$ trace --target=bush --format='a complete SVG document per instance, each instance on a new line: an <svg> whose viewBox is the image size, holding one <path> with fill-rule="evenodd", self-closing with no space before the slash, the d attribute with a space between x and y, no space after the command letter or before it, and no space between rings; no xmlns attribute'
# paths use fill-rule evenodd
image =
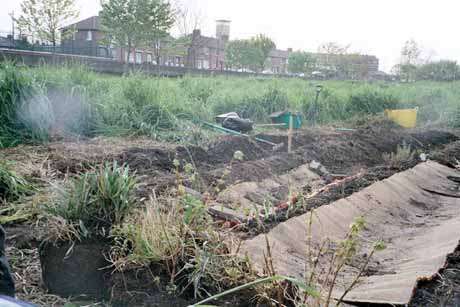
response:
<svg viewBox="0 0 460 307"><path fill-rule="evenodd" d="M93 172L83 174L72 180L69 187L60 191L60 198L54 206L48 206L48 212L56 216L60 216L70 223L79 225L81 233L85 236L93 234L99 231L107 232L113 224L120 224L135 204L134 191L136 184L136 180L134 176L129 173L129 168L124 166L118 166L115 161L113 164L106 164Z"/></svg>
<svg viewBox="0 0 460 307"><path fill-rule="evenodd" d="M382 112L387 108L391 109L396 107L398 104L398 99L391 95L382 91L366 87L361 91L356 93L352 93L349 98L346 109L349 114L376 114Z"/></svg>

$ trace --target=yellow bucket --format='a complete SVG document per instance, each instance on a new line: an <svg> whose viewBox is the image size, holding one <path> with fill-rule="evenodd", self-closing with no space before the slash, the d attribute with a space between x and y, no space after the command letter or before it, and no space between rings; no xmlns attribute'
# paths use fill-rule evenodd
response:
<svg viewBox="0 0 460 307"><path fill-rule="evenodd" d="M404 109L388 110L390 109L385 110L385 116L396 123L403 127L408 128L414 128L416 125L418 108L414 108L416 109Z"/></svg>

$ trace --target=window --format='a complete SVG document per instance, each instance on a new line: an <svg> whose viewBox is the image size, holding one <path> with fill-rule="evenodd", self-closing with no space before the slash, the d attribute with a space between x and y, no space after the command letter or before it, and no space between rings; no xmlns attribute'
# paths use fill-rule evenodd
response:
<svg viewBox="0 0 460 307"><path fill-rule="evenodd" d="M176 66L181 66L181 57L177 56L176 59Z"/></svg>
<svg viewBox="0 0 460 307"><path fill-rule="evenodd" d="M98 56L106 57L110 56L108 54L108 49L105 47L103 47L99 46L98 51L97 57Z"/></svg>
<svg viewBox="0 0 460 307"><path fill-rule="evenodd" d="M152 54L151 53L147 53L147 61L148 63L152 63Z"/></svg>
<svg viewBox="0 0 460 307"><path fill-rule="evenodd" d="M72 40L74 40L75 42L76 38L76 31L73 31L72 34Z"/></svg>
<svg viewBox="0 0 460 307"><path fill-rule="evenodd" d="M130 63L134 63L134 54L135 53L131 52L130 51L129 58L128 62Z"/></svg>
<svg viewBox="0 0 460 307"><path fill-rule="evenodd" d="M112 49L112 58L116 59L117 61L118 59L118 54L117 49Z"/></svg>
<svg viewBox="0 0 460 307"><path fill-rule="evenodd" d="M142 62L142 52L136 52L136 64L141 64Z"/></svg>
<svg viewBox="0 0 460 307"><path fill-rule="evenodd" d="M204 60L203 63L203 69L209 69L209 61L208 60Z"/></svg>
<svg viewBox="0 0 460 307"><path fill-rule="evenodd" d="M93 39L92 35L92 31L90 29L87 33L87 41L92 41Z"/></svg>

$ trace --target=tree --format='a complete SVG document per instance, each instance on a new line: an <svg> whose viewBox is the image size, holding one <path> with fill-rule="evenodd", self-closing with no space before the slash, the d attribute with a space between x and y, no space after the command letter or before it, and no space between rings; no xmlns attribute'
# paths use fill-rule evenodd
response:
<svg viewBox="0 0 460 307"><path fill-rule="evenodd" d="M336 42L327 42L322 44L318 48L318 53L323 54L323 60L321 64L323 65L325 70L331 72L337 76L341 74L348 74L348 72L344 72L344 67L347 71L349 66L348 61L345 55L347 56L350 45L341 45Z"/></svg>
<svg viewBox="0 0 460 307"><path fill-rule="evenodd" d="M260 60L261 54L259 50L252 44L251 40L234 40L227 43L225 57L226 55L226 61L229 66L240 69L249 69L254 70L257 68L257 64Z"/></svg>
<svg viewBox="0 0 460 307"><path fill-rule="evenodd" d="M201 10L195 8L189 5L185 5L181 3L178 3L175 8L176 14L176 20L175 27L179 34L179 36L184 37L188 36L193 33L193 31L200 28L204 20L204 15Z"/></svg>
<svg viewBox="0 0 460 307"><path fill-rule="evenodd" d="M321 44L318 48L318 53L321 53L331 55L340 55L347 54L350 47L350 45L340 45L339 43L335 42L328 42Z"/></svg>
<svg viewBox="0 0 460 307"><path fill-rule="evenodd" d="M289 55L288 62L288 71L292 73L303 73L307 74L311 73L314 69L316 62L315 58L309 53L300 51L296 52L294 52Z"/></svg>
<svg viewBox="0 0 460 307"><path fill-rule="evenodd" d="M198 33L202 34L199 30L204 20L204 16L202 12L194 6L178 3L176 10L177 14L175 27L179 34L179 37L175 41L176 49L181 50L184 56L186 56L186 66L190 68L195 68L197 55L197 51L204 46L204 41Z"/></svg>
<svg viewBox="0 0 460 307"><path fill-rule="evenodd" d="M417 66L420 60L421 48L414 39L410 39L404 43L403 47L401 51L400 75L401 78L407 82L414 79L417 71Z"/></svg>
<svg viewBox="0 0 460 307"><path fill-rule="evenodd" d="M271 51L276 48L276 44L268 37L262 34L259 34L251 39L251 43L256 50L258 50L259 55L255 57L256 64L261 71L263 71L265 67L265 63Z"/></svg>
<svg viewBox="0 0 460 307"><path fill-rule="evenodd" d="M260 34L250 39L230 41L226 47L226 60L229 65L235 67L242 69L250 69L256 71L264 71L265 64L270 52L276 47L275 43L269 38L261 34Z"/></svg>
<svg viewBox="0 0 460 307"><path fill-rule="evenodd" d="M161 0L102 0L102 9L100 16L102 25L110 40L120 47L127 49L127 59L129 59L132 50L141 47L153 47L155 51L155 55L157 59L157 64L159 61L161 44L161 40L168 36L168 33L175 21L175 13L169 2Z"/></svg>
<svg viewBox="0 0 460 307"><path fill-rule="evenodd" d="M414 39L410 39L404 43L403 47L401 51L401 64L408 64L417 65L419 61L421 53L421 49L420 47Z"/></svg>
<svg viewBox="0 0 460 307"><path fill-rule="evenodd" d="M49 42L55 47L59 40L73 34L72 29L62 34L65 36L61 38L60 28L61 28L69 23L79 15L78 11L75 6L75 0L24 0L21 4L21 13L19 18L15 19L15 21L19 29L23 34L30 35L37 38L42 41Z"/></svg>
<svg viewBox="0 0 460 307"><path fill-rule="evenodd" d="M459 73L459 68L457 62L453 61L445 60L440 60L442 61L424 64L418 67L416 74L418 80L425 80L446 81L452 81L458 79Z"/></svg>

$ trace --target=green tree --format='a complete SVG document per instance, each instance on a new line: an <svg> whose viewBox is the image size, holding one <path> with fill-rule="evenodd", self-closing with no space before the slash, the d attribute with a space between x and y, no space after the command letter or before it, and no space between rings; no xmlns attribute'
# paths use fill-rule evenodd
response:
<svg viewBox="0 0 460 307"><path fill-rule="evenodd" d="M410 39L404 43L403 47L401 51L401 64L410 64L415 65L419 64L420 57L421 53L421 49L417 42L413 39Z"/></svg>
<svg viewBox="0 0 460 307"><path fill-rule="evenodd" d="M457 62L453 61L445 60L441 60L443 61L429 63L419 66L416 72L417 80L425 80L446 81L452 81L458 79L459 73L459 68Z"/></svg>
<svg viewBox="0 0 460 307"><path fill-rule="evenodd" d="M75 0L23 0L21 4L21 14L15 21L20 31L24 34L29 35L42 41L49 42L55 47L59 40L73 34L71 29L62 35L65 37L61 37L60 28L71 22L74 19L78 17L79 13L75 6Z"/></svg>
<svg viewBox="0 0 460 307"><path fill-rule="evenodd" d="M250 42L253 48L257 49L257 56L254 57L255 62L254 64L262 71L264 70L266 61L270 53L273 49L276 49L276 44L268 37L262 34L258 34L258 35L252 38L251 38Z"/></svg>
<svg viewBox="0 0 460 307"><path fill-rule="evenodd" d="M226 61L231 66L242 69L250 69L256 71L263 71L265 67L265 64L270 52L276 47L275 43L269 38L261 34L260 34L250 39L229 41L226 47Z"/></svg>
<svg viewBox="0 0 460 307"><path fill-rule="evenodd" d="M294 52L289 55L288 62L288 71L292 73L303 73L307 74L311 73L314 69L315 67L316 61L315 57L311 54L306 52L298 51L299 52Z"/></svg>
<svg viewBox="0 0 460 307"><path fill-rule="evenodd" d="M250 40L235 40L227 43L226 50L226 62L232 67L240 69L247 69L256 70L261 56L261 52L254 45Z"/></svg>
<svg viewBox="0 0 460 307"><path fill-rule="evenodd" d="M173 25L175 20L175 13L170 3L160 0L102 0L102 10L100 14L102 26L108 35L109 40L120 47L126 49L128 59L133 49L140 47L153 47L158 64L160 55L161 41L168 36L169 31Z"/></svg>

